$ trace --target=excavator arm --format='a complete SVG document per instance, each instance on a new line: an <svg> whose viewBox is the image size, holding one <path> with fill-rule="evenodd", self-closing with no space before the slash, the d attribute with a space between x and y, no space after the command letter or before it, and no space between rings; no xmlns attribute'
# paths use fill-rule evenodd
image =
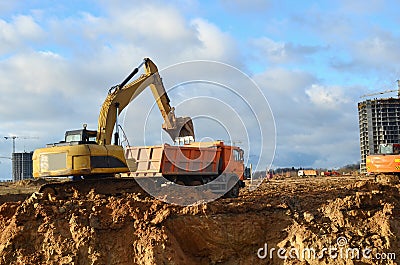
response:
<svg viewBox="0 0 400 265"><path fill-rule="evenodd" d="M119 115L124 108L143 91L146 87L150 86L158 107L164 120L162 127L170 136L174 140L178 137L192 136L194 140L194 130L191 118L187 117L176 117L174 113L174 108L170 106L170 101L164 87L156 66L149 58L145 58L142 64L135 68L132 72L122 83L111 88L102 106L98 121L98 128L96 140L98 144L102 145L111 144L112 134L115 125ZM145 68L145 73L141 75L138 79L128 84L129 80L139 71L139 68L144 64ZM115 141L118 142L118 132L115 137Z"/></svg>

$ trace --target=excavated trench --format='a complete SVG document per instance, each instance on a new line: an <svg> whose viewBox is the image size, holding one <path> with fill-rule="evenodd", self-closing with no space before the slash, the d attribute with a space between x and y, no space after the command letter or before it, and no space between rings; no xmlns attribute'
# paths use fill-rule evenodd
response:
<svg viewBox="0 0 400 265"><path fill-rule="evenodd" d="M210 203L183 207L163 203L140 194L127 194L119 196L105 196L91 192L87 194L76 194L67 200L61 200L51 195L35 193L25 200L4 202L0 206L0 264L397 264L400 256L400 220L399 211L400 201L399 184L390 182L378 183L371 179L351 177L296 179L276 180L264 183L255 191L242 190L240 197L235 199L221 199ZM352 251L371 249L371 254L347 257L343 254L348 248ZM315 249L316 255L300 255L303 249ZM322 249L330 247L338 249L335 256ZM376 254L385 254L385 259L378 260Z"/></svg>

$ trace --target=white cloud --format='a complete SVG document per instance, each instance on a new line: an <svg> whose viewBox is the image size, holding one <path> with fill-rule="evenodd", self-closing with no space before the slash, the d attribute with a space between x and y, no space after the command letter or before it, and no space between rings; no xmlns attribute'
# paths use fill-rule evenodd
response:
<svg viewBox="0 0 400 265"><path fill-rule="evenodd" d="M85 12L75 18L70 18L59 20L52 20L51 25L52 36L55 42L62 46L70 45L74 47L73 52L86 57L94 52L99 52L98 57L107 56L114 57L114 61L118 60L119 65L131 66L133 58L151 57L156 61L161 61L167 64L194 59L206 59L229 62L240 66L239 60L236 59L240 53L237 47L236 40L231 37L229 33L223 31L214 24L202 18L187 18L175 7L168 5L161 7L157 4L151 3L140 3L136 9L122 9L127 5L107 5L106 15L98 16Z"/></svg>
<svg viewBox="0 0 400 265"><path fill-rule="evenodd" d="M191 39L192 37L186 21L183 16L179 13L177 9L167 6L160 8L160 6L156 4L146 4L139 9L134 9L122 10L118 8L111 9L107 17L103 18L101 27L98 27L96 31L104 31L110 34L115 35L135 41L159 40L159 44L163 44L165 42L187 41Z"/></svg>
<svg viewBox="0 0 400 265"><path fill-rule="evenodd" d="M306 58L326 48L316 46L304 45L296 45L296 44L279 41L275 41L267 37L261 37L263 38L252 39L251 44L255 49L256 57L260 60L266 60L272 63L277 64L289 63L300 62L304 61Z"/></svg>
<svg viewBox="0 0 400 265"><path fill-rule="evenodd" d="M400 41L400 36L396 36L392 32L388 32L384 30L372 30L371 35L355 41L348 47L347 56L339 56L331 60L331 66L336 70L346 75L351 74L356 74L364 76L370 79L374 78L379 79L379 83L375 84L378 85L389 81L398 80L400 73L400 47L398 44Z"/></svg>
<svg viewBox="0 0 400 265"><path fill-rule="evenodd" d="M349 99L345 96L341 88L337 87L327 87L315 84L314 84L309 88L305 92L313 104L320 108L327 109L337 109L343 103L348 103Z"/></svg>
<svg viewBox="0 0 400 265"><path fill-rule="evenodd" d="M388 33L387 34L383 33L384 34L377 35L370 38L365 39L357 43L354 48L354 52L356 56L355 60L378 68L382 64L392 64L398 65L400 61L400 45L399 47L400 38L395 38L392 34Z"/></svg>
<svg viewBox="0 0 400 265"><path fill-rule="evenodd" d="M253 78L263 90L271 106L277 128L277 147L274 167L335 167L357 161L359 153L357 113L356 103L350 99L354 96L354 88L349 87L323 85L320 80L308 72L281 68L271 68ZM340 151L336 150L340 145Z"/></svg>
<svg viewBox="0 0 400 265"><path fill-rule="evenodd" d="M195 19L190 23L197 29L197 37L201 42L201 43L194 52L197 58L215 60L220 60L227 63L233 63L234 65L238 65L237 59L240 58L239 52L236 46L236 42L230 35L226 33L221 31L218 27L211 23L205 20L201 19Z"/></svg>
<svg viewBox="0 0 400 265"><path fill-rule="evenodd" d="M66 130L80 128L83 123L88 123L91 128L96 129L98 113L110 87L122 81L131 70L138 65L143 57L151 57L161 69L169 64L192 59L207 59L228 62L238 62L235 47L235 40L212 23L200 18L187 19L175 8L170 6L161 8L156 4L145 3L134 9L124 10L118 7L109 8L105 14L98 15L88 12L83 12L61 18L50 16L46 20L46 10L40 12L41 22L40 26L31 16L20 15L14 16L10 22L0 20L0 51L5 56L0 62L0 89L1 95L0 114L2 118L1 135L27 135L26 128L40 138L42 144L61 140ZM27 145L28 149L39 148L37 141ZM46 32L40 27L45 24Z"/></svg>
<svg viewBox="0 0 400 265"><path fill-rule="evenodd" d="M272 93L273 90L275 94L281 94L291 99L298 99L302 96L303 92L303 88L309 85L317 79L314 76L307 72L298 70L290 70L283 68L270 68L265 71L254 76L255 81L263 85L263 89L267 95Z"/></svg>
<svg viewBox="0 0 400 265"><path fill-rule="evenodd" d="M296 12L290 17L292 28L292 30L299 31L307 37L311 32L311 36L317 35L320 42L323 41L328 45L334 45L335 47L339 47L345 43L346 45L358 31L358 24L354 24L350 17L334 10L323 10L310 8L309 10L302 10L300 14Z"/></svg>
<svg viewBox="0 0 400 265"><path fill-rule="evenodd" d="M273 62L279 63L289 60L288 55L286 50L285 49L285 44L282 42L276 42L270 39L271 38L264 37L264 38L253 40L253 44L256 48L260 49L262 54L269 60Z"/></svg>
<svg viewBox="0 0 400 265"><path fill-rule="evenodd" d="M18 88L20 93L30 92L35 93L47 93L50 91L55 91L67 93L71 92L71 88L66 89L68 78L66 73L67 69L67 62L62 59L60 55L47 51L39 51L37 52L20 53L4 61L0 62L1 67L0 72L0 76L7 76L8 78L0 80L0 84L4 87L10 87Z"/></svg>
<svg viewBox="0 0 400 265"><path fill-rule="evenodd" d="M44 36L44 32L40 26L34 21L33 17L29 16L22 15L18 15L13 17L11 23L4 20L0 20L0 55L12 51L14 51L18 48L26 46L31 42L40 41Z"/></svg>

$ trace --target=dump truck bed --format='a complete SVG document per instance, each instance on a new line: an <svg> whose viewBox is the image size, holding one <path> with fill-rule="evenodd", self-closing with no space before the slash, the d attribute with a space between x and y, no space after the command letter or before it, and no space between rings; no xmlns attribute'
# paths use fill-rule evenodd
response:
<svg viewBox="0 0 400 265"><path fill-rule="evenodd" d="M130 168L130 176L139 177L164 176L176 176L183 175L187 176L194 175L201 175L205 176L210 175L218 175L220 163L221 150L215 146L215 147L180 146L173 146L166 144L161 145L151 146L144 146L126 147L126 159L136 159L136 168Z"/></svg>

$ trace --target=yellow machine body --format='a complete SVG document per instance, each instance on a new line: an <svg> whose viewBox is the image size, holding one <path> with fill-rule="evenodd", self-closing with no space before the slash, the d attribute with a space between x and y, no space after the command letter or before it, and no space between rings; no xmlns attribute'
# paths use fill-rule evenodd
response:
<svg viewBox="0 0 400 265"><path fill-rule="evenodd" d="M103 176L112 175L118 173L128 172L127 164L124 155L124 151L122 147L118 145L76 144L78 145L53 146L35 150L33 157L33 174L35 178L42 177L80 176L86 176L90 175L97 176Z"/></svg>

